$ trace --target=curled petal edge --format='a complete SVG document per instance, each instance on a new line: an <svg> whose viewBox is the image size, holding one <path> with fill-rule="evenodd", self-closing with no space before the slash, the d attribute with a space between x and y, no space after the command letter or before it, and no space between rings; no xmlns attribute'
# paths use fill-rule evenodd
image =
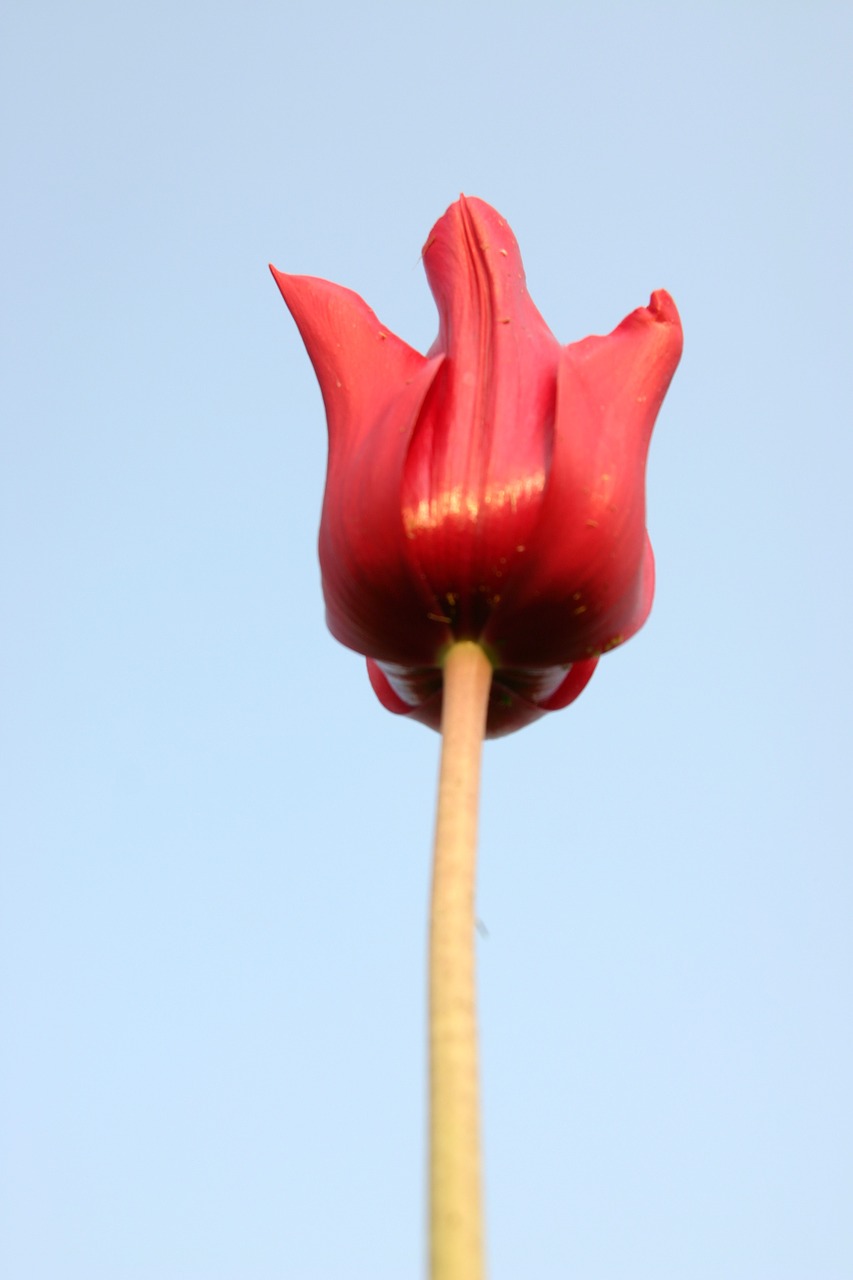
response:
<svg viewBox="0 0 853 1280"><path fill-rule="evenodd" d="M591 658L554 671L542 672L494 672L486 731L486 738L492 739L507 735L533 722L549 712L563 709L577 698L591 679L597 664L597 658ZM388 669L368 657L367 667L370 684L383 707L394 714L406 716L437 731L441 729L442 679L440 667L414 671L407 669Z"/></svg>

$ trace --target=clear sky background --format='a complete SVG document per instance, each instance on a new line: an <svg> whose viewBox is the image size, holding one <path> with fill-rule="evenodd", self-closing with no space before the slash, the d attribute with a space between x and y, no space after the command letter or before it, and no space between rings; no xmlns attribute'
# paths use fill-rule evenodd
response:
<svg viewBox="0 0 853 1280"><path fill-rule="evenodd" d="M608 330L659 286L671 290L684 317L685 355L658 423L649 466L649 523L658 560L658 598L645 630L601 665L576 705L486 749L478 913L489 1251L491 1280L848 1280L853 1273L853 1125L850 582L853 9L846 3L311 3L7 3L2 21L2 640L2 1015L0 1272L11 1280L403 1280L424 1270L424 989L428 865L438 737L381 710L360 660L325 632L315 546L325 467L325 425L313 371L266 267L324 276L358 290L390 328L425 351L438 324L418 256L430 226L461 190L492 202L517 232L533 298L562 342Z"/></svg>

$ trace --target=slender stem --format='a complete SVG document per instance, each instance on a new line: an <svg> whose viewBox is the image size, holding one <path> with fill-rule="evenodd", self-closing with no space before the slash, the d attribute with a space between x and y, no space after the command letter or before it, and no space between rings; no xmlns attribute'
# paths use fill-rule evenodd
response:
<svg viewBox="0 0 853 1280"><path fill-rule="evenodd" d="M474 950L475 920L474 908L480 763L492 673L488 658L477 644L465 641L452 646L444 665L441 758L434 853L429 953L430 1170L430 1280L482 1280L484 1274Z"/></svg>

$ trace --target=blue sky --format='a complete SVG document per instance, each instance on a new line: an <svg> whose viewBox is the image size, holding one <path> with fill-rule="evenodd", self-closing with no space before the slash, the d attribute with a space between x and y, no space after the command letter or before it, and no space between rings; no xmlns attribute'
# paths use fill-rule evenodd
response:
<svg viewBox="0 0 853 1280"><path fill-rule="evenodd" d="M685 354L657 426L649 468L649 523L659 567L655 610L641 634L605 659L576 705L486 749L478 913L489 1256L492 1279L839 1280L853 1273L851 1042L850 593L851 10L842 4L453 5L62 5L11 3L2 36L2 609L2 786L0 1264L11 1280L394 1280L423 1273L425 925L437 737L381 710L359 660L325 632L315 547L326 457L322 406L309 363L266 267L326 276L360 292L388 326L425 351L437 324L418 254L429 227L461 190L492 202L516 230L534 300L562 342L608 330L659 286L673 293L685 324Z"/></svg>

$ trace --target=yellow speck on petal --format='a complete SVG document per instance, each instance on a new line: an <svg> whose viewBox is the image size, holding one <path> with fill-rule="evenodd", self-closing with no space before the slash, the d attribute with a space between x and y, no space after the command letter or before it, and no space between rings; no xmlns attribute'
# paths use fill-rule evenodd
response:
<svg viewBox="0 0 853 1280"><path fill-rule="evenodd" d="M587 611L588 607L587 605L578 605L573 611L573 616L577 616L581 615Z"/></svg>
<svg viewBox="0 0 853 1280"><path fill-rule="evenodd" d="M598 520L589 519L585 522L587 527L593 528L597 528L599 524Z"/></svg>
<svg viewBox="0 0 853 1280"><path fill-rule="evenodd" d="M602 651L607 652L619 646L624 643L625 637L622 635L616 635L606 642Z"/></svg>
<svg viewBox="0 0 853 1280"><path fill-rule="evenodd" d="M473 525L489 511L500 510L509 507L514 513L520 505L537 497L545 489L545 474L543 469L530 476L502 485L494 485L487 488L481 498L477 493L464 493L461 485L421 500L416 505L405 508L403 512L404 526L407 536L412 537L419 532L438 528L447 521L466 522Z"/></svg>
<svg viewBox="0 0 853 1280"><path fill-rule="evenodd" d="M426 617L430 620L446 624L450 624L452 620L451 618L444 615L428 612Z"/></svg>
<svg viewBox="0 0 853 1280"><path fill-rule="evenodd" d="M500 253L504 256L508 256L508 252L506 249L502 248L501 250L500 248Z"/></svg>

